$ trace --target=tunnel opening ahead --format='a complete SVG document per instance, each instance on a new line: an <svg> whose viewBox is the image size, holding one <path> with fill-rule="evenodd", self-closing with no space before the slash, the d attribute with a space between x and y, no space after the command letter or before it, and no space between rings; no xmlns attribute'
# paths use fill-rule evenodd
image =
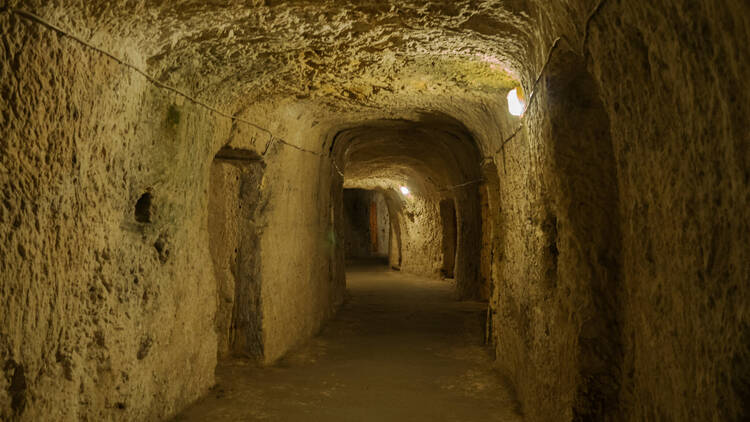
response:
<svg viewBox="0 0 750 422"><path fill-rule="evenodd" d="M482 237L482 216L478 183L482 178L480 169L481 155L476 141L470 130L454 117L437 112L421 112L409 119L381 119L357 123L340 130L333 136L331 149L344 188L374 190L382 192L390 215L389 261L390 267L404 272L435 278L454 279L457 297L461 299L481 298L483 291L479 274ZM364 248L364 242L350 244L348 255Z"/></svg>
<svg viewBox="0 0 750 422"><path fill-rule="evenodd" d="M378 262L387 265L391 251L391 232L390 215L384 194L376 190L354 189L345 189L343 194L344 236L345 259L349 262L367 260L374 263Z"/></svg>

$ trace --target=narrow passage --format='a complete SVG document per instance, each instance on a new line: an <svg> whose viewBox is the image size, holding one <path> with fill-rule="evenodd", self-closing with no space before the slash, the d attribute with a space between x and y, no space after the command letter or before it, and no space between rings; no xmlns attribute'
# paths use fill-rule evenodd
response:
<svg viewBox="0 0 750 422"><path fill-rule="evenodd" d="M217 386L209 395L177 417L176 421L485 421L518 421L514 403L499 375L491 370L490 352L482 346L485 303L454 301L452 285L446 281L432 280L369 265L349 267L347 274L348 299L337 315L316 338L275 365L263 368L238 360L222 363L217 370Z"/></svg>

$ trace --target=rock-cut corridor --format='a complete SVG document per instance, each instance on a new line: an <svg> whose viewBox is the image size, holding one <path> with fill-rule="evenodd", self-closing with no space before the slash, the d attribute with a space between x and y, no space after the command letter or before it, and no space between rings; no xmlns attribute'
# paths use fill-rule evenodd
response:
<svg viewBox="0 0 750 422"><path fill-rule="evenodd" d="M337 315L313 341L289 354L272 367L258 368L242 360L229 361L217 369L217 384L208 396L176 417L174 421L259 421L266 420L289 421L432 421L439 420L462 421L520 421L511 393L499 374L492 370L490 354L483 346L486 306L481 302L458 302L453 299L451 283L387 270L384 266L361 264L347 270L349 298Z"/></svg>
<svg viewBox="0 0 750 422"><path fill-rule="evenodd" d="M341 420L522 421L750 421L750 77L750 4L745 0L677 0L657 2L610 0L154 0L146 1L0 0L0 421Z"/></svg>

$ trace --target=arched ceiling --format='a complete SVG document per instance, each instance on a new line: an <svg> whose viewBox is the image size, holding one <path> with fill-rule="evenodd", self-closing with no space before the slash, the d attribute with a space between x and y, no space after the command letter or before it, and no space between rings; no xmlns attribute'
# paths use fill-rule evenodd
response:
<svg viewBox="0 0 750 422"><path fill-rule="evenodd" d="M344 182L345 187L396 189L401 186L406 186L415 193L425 196L452 196L450 187L478 179L480 175L479 169L480 155L472 136L461 123L445 115L433 114L424 114L417 120L381 120L370 122L342 131L337 135L334 147L339 151L338 155L343 166Z"/></svg>
<svg viewBox="0 0 750 422"><path fill-rule="evenodd" d="M423 1L341 0L249 1L227 0L74 1L11 0L15 7L29 9L72 33L125 56L164 83L181 88L230 112L239 112L249 105L278 98L311 99L333 110L346 110L354 106L377 108L398 102L397 98L438 93L446 98L492 92L504 92L519 80L530 37L530 18L525 9L527 2L491 0Z"/></svg>
<svg viewBox="0 0 750 422"><path fill-rule="evenodd" d="M337 133L347 136L346 185L363 187L409 185L425 191L442 192L448 187L478 178L479 148L486 154L503 129L487 134L479 127L503 127L508 123L487 112L503 102L506 92L534 72L526 60L540 49L531 45L538 37L539 6L535 0L290 0L121 0L114 2L99 0L10 0L10 7L29 10L62 29L133 64L158 80L221 110L262 126L276 137L296 137L293 143L314 151L327 148L331 135Z"/></svg>

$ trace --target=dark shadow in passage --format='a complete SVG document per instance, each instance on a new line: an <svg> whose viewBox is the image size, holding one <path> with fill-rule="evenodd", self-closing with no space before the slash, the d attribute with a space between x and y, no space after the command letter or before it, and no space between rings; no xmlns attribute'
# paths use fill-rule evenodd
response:
<svg viewBox="0 0 750 422"><path fill-rule="evenodd" d="M456 212L453 198L440 201L440 213L442 229L442 243L443 263L441 269L441 275L445 278L454 278L454 270L456 257L457 243L457 231Z"/></svg>

